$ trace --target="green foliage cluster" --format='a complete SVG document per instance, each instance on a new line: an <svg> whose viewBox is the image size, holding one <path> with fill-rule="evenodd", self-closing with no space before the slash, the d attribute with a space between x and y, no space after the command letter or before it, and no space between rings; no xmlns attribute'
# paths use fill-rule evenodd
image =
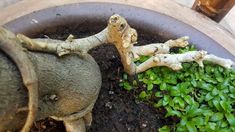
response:
<svg viewBox="0 0 235 132"><path fill-rule="evenodd" d="M129 91L139 91L137 96L138 100L142 101L147 102L157 109L160 108L164 108L166 111L165 117L171 117L178 118L180 121L170 126L164 126L158 130L161 132L176 131L187 131L192 132L201 131L205 131L209 132L214 131L224 132L235 131L235 119L233 106L235 101L235 70L226 69L218 65L213 64L208 62L204 62L204 68L199 67L197 63L192 62L190 63L183 63L183 69L179 71L174 71L166 67L156 67L148 70L142 73L137 75L139 77L131 81L128 76L124 73L120 86L125 89ZM180 53L188 51L194 49L191 47L187 47L179 50ZM136 63L140 63L146 60L149 57L143 57Z"/></svg>

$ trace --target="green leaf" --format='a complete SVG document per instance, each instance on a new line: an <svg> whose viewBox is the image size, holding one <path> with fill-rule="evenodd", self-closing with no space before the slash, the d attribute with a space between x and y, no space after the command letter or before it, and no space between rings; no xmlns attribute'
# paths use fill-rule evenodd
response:
<svg viewBox="0 0 235 132"><path fill-rule="evenodd" d="M235 87L233 86L229 86L229 91L234 94L235 94Z"/></svg>
<svg viewBox="0 0 235 132"><path fill-rule="evenodd" d="M155 95L155 97L159 97L157 98L162 97L163 97L162 93L160 92L156 92Z"/></svg>
<svg viewBox="0 0 235 132"><path fill-rule="evenodd" d="M153 82L149 79L144 78L143 81L144 84L151 84Z"/></svg>
<svg viewBox="0 0 235 132"><path fill-rule="evenodd" d="M211 100L207 102L209 106L209 107L213 108L214 106L212 100Z"/></svg>
<svg viewBox="0 0 235 132"><path fill-rule="evenodd" d="M171 73L167 74L165 74L164 77L164 82L171 84L177 84L177 79L175 75L174 74L174 73L169 74Z"/></svg>
<svg viewBox="0 0 235 132"><path fill-rule="evenodd" d="M203 109L199 108L198 109L199 105L197 102L195 102L192 104L187 106L185 110L186 110L186 116L189 117L194 117L202 114Z"/></svg>
<svg viewBox="0 0 235 132"><path fill-rule="evenodd" d="M187 130L187 129L186 125L183 125L177 124L177 127L176 132L186 132Z"/></svg>
<svg viewBox="0 0 235 132"><path fill-rule="evenodd" d="M141 63L144 62L150 58L149 56L140 56L139 60Z"/></svg>
<svg viewBox="0 0 235 132"><path fill-rule="evenodd" d="M181 125L185 126L188 121L187 117L185 116L183 116L180 122L180 126Z"/></svg>
<svg viewBox="0 0 235 132"><path fill-rule="evenodd" d="M235 131L235 126L230 126L230 128L232 131L233 132Z"/></svg>
<svg viewBox="0 0 235 132"><path fill-rule="evenodd" d="M190 63L183 63L182 65L184 69L190 69L191 65Z"/></svg>
<svg viewBox="0 0 235 132"><path fill-rule="evenodd" d="M129 91L133 89L131 85L130 86L129 82L124 82L123 84L123 88Z"/></svg>
<svg viewBox="0 0 235 132"><path fill-rule="evenodd" d="M154 107L157 108L163 106L163 99L161 99L156 103L154 103Z"/></svg>
<svg viewBox="0 0 235 132"><path fill-rule="evenodd" d="M194 103L194 99L190 96L188 95L184 97L184 100L190 105Z"/></svg>
<svg viewBox="0 0 235 132"><path fill-rule="evenodd" d="M220 104L224 111L229 112L231 112L231 108L232 110L230 103L231 102L226 101L222 100L224 101L220 101Z"/></svg>
<svg viewBox="0 0 235 132"><path fill-rule="evenodd" d="M160 90L163 90L161 91L166 90L167 90L167 86L166 83L162 83L160 86Z"/></svg>
<svg viewBox="0 0 235 132"><path fill-rule="evenodd" d="M187 121L186 126L189 132L197 132L197 130L194 123L192 122L188 122Z"/></svg>
<svg viewBox="0 0 235 132"><path fill-rule="evenodd" d="M227 100L227 94L225 94L221 92L219 92L219 97L223 100Z"/></svg>
<svg viewBox="0 0 235 132"><path fill-rule="evenodd" d="M210 118L209 116L205 116L205 124L207 124Z"/></svg>
<svg viewBox="0 0 235 132"><path fill-rule="evenodd" d="M223 82L224 79L223 78L219 71L215 71L215 77L218 82Z"/></svg>
<svg viewBox="0 0 235 132"><path fill-rule="evenodd" d="M227 127L228 125L228 123L226 121L222 120L221 123L221 127Z"/></svg>
<svg viewBox="0 0 235 132"><path fill-rule="evenodd" d="M219 72L222 73L223 73L224 69L223 67L219 66L218 69Z"/></svg>
<svg viewBox="0 0 235 132"><path fill-rule="evenodd" d="M217 121L222 120L224 116L223 113L220 113L218 112L216 113L212 116L210 120L213 121Z"/></svg>
<svg viewBox="0 0 235 132"><path fill-rule="evenodd" d="M217 84L217 83L216 79L213 78L207 74L206 73L203 77L203 80L209 83L216 84Z"/></svg>
<svg viewBox="0 0 235 132"><path fill-rule="evenodd" d="M204 116L208 116L209 117L213 115L215 113L211 110L209 109L205 110L205 108L202 113Z"/></svg>
<svg viewBox="0 0 235 132"><path fill-rule="evenodd" d="M180 79L182 81L186 80L185 79L184 74L180 73L177 74L178 79Z"/></svg>
<svg viewBox="0 0 235 132"><path fill-rule="evenodd" d="M197 87L197 82L194 78L193 80L192 78L191 83L193 86L193 87Z"/></svg>
<svg viewBox="0 0 235 132"><path fill-rule="evenodd" d="M157 130L160 132L170 132L170 128L169 127L165 125L165 126L162 127Z"/></svg>
<svg viewBox="0 0 235 132"><path fill-rule="evenodd" d="M204 118L201 116L197 117L192 118L192 122L196 125L198 126L199 125L204 125Z"/></svg>
<svg viewBox="0 0 235 132"><path fill-rule="evenodd" d="M214 72L214 68L211 66L206 66L205 69L206 72L209 73L213 73Z"/></svg>
<svg viewBox="0 0 235 132"><path fill-rule="evenodd" d="M206 89L204 90L211 91L213 89L213 85L212 85L209 83L207 83L203 81L200 81L197 83L199 88L202 89Z"/></svg>
<svg viewBox="0 0 235 132"><path fill-rule="evenodd" d="M229 78L225 78L223 82L222 81L222 85L223 87L221 88L224 88L228 86L229 86Z"/></svg>
<svg viewBox="0 0 235 132"><path fill-rule="evenodd" d="M215 87L212 91L212 96L215 96L219 94L219 92Z"/></svg>
<svg viewBox="0 0 235 132"><path fill-rule="evenodd" d="M156 77L157 79L157 75L153 72L152 71L149 75L149 79L151 80L155 80Z"/></svg>
<svg viewBox="0 0 235 132"><path fill-rule="evenodd" d="M169 104L170 100L171 100L170 96L166 95L163 97L163 106L167 106L165 105Z"/></svg>
<svg viewBox="0 0 235 132"><path fill-rule="evenodd" d="M223 111L223 110L220 104L218 99L214 99L213 101L212 99L212 102L215 107L218 111Z"/></svg>
<svg viewBox="0 0 235 132"><path fill-rule="evenodd" d="M180 92L186 93L187 89L190 87L191 83L189 82L183 82L179 84L179 88Z"/></svg>
<svg viewBox="0 0 235 132"><path fill-rule="evenodd" d="M221 91L221 92L226 94L229 93L229 89L227 88L226 88Z"/></svg>
<svg viewBox="0 0 235 132"><path fill-rule="evenodd" d="M152 83L158 85L162 83L162 81L160 77L156 77L155 80L154 79Z"/></svg>
<svg viewBox="0 0 235 132"><path fill-rule="evenodd" d="M171 69L167 67L161 67L161 72L165 74L170 74L168 73L172 72L172 69Z"/></svg>
<svg viewBox="0 0 235 132"><path fill-rule="evenodd" d="M229 94L229 98L230 97L233 99L235 99L235 94Z"/></svg>
<svg viewBox="0 0 235 132"><path fill-rule="evenodd" d="M202 114L204 112L202 110L197 108L198 107L191 107L191 109L187 112L187 116L190 117L194 117Z"/></svg>
<svg viewBox="0 0 235 132"><path fill-rule="evenodd" d="M147 85L147 90L150 91L153 89L153 84L151 83Z"/></svg>
<svg viewBox="0 0 235 132"><path fill-rule="evenodd" d="M138 75L138 80L141 81L143 79L144 75L145 74L141 73L139 74Z"/></svg>
<svg viewBox="0 0 235 132"><path fill-rule="evenodd" d="M177 86L173 86L169 88L170 92L170 95L173 96L180 96L181 94L181 93L178 88Z"/></svg>
<svg viewBox="0 0 235 132"><path fill-rule="evenodd" d="M221 77L216 77L216 80L219 82L223 82L223 77L219 76Z"/></svg>
<svg viewBox="0 0 235 132"><path fill-rule="evenodd" d="M212 130L215 130L216 128L216 123L210 122L209 122L207 126L208 127Z"/></svg>
<svg viewBox="0 0 235 132"><path fill-rule="evenodd" d="M213 99L213 97L211 93L208 93L205 97L205 101L209 101L209 100Z"/></svg>
<svg viewBox="0 0 235 132"><path fill-rule="evenodd" d="M230 125L235 126L235 119L234 115L230 113L226 113L225 116Z"/></svg>
<svg viewBox="0 0 235 132"><path fill-rule="evenodd" d="M180 97L175 97L173 100L174 103L179 104L180 107L183 108L185 107L185 104L182 98Z"/></svg>
<svg viewBox="0 0 235 132"><path fill-rule="evenodd" d="M181 112L180 112L176 110L172 110L172 109L168 107L167 109L166 107L167 111L167 115L166 113L165 117L174 116L181 117L182 116Z"/></svg>
<svg viewBox="0 0 235 132"><path fill-rule="evenodd" d="M145 74L148 75L152 74L153 73L152 69L147 69L149 70L145 71Z"/></svg>
<svg viewBox="0 0 235 132"><path fill-rule="evenodd" d="M143 91L139 94L139 98L143 99L147 97L147 93L144 91Z"/></svg>
<svg viewBox="0 0 235 132"><path fill-rule="evenodd" d="M132 83L133 86L138 86L138 84L136 80L133 80Z"/></svg>

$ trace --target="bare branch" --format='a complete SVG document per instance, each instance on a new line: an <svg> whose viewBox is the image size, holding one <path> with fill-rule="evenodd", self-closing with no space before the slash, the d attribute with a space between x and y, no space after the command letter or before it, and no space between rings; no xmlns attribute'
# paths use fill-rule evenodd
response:
<svg viewBox="0 0 235 132"><path fill-rule="evenodd" d="M192 62L194 61L198 63L199 65L199 66L203 67L203 62L204 60L209 61L222 66L226 68L231 68L233 64L235 63L228 59L224 59L213 55L207 55L207 52L205 51L192 51L181 54L156 54L152 57L143 63L138 66L137 67L137 71L135 72L139 73L144 71L150 68L158 66L166 66L174 70L178 70L182 69L182 63L185 62Z"/></svg>
<svg viewBox="0 0 235 132"><path fill-rule="evenodd" d="M86 54L89 50L102 44L107 43L107 29L104 29L104 30L96 34L85 38L77 39L73 39L73 37L71 35L68 37L66 41L49 39L48 38L44 39L31 39L27 37L22 34L18 34L17 36L19 40L20 40L24 47L30 50L34 51L38 51L54 53L58 54L60 56L71 53L78 52L83 53L81 54Z"/></svg>
<svg viewBox="0 0 235 132"><path fill-rule="evenodd" d="M217 64L228 69L231 69L233 65L234 67L235 63L229 59L226 59L218 57L214 55L210 54L211 55L207 55L202 59L208 61L209 61L213 63Z"/></svg>
<svg viewBox="0 0 235 132"><path fill-rule="evenodd" d="M182 37L175 40L168 40L167 42L163 43L155 43L142 46L135 46L132 48L132 52L134 56L134 59L139 59L140 56L151 56L155 54L166 54L170 52L170 48L177 47L185 47L189 44L188 41L189 37L185 36L186 37Z"/></svg>

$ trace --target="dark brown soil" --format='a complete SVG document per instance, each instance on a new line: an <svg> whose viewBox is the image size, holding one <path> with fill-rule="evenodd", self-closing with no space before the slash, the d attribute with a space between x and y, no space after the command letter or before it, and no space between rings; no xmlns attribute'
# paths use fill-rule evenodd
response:
<svg viewBox="0 0 235 132"><path fill-rule="evenodd" d="M132 91L129 92L119 87L119 82L123 73L123 68L118 54L116 50L113 46L109 45L105 45L93 49L90 53L95 59L99 65L102 73L102 87L97 101L93 110L93 121L91 126L88 131L91 132L119 132L132 131L137 132L141 131L146 132L153 131L157 131L157 129L165 124L169 124L169 120L164 119L163 113L143 103L137 103L135 97L135 93ZM100 31L106 26L100 23L94 25L100 25L90 28L89 28L91 24L87 23L83 25L75 25L68 27L64 27L64 26L48 29L43 32L39 34L33 34L32 37L45 37L45 35L51 38L58 39L65 39L69 34L73 34L76 37L83 37L91 35ZM51 119L48 119L36 122L32 131L65 131L62 122L56 122ZM158 36L149 34L149 33L140 29L137 29L139 37L139 44L145 44L155 42L160 42L164 39Z"/></svg>

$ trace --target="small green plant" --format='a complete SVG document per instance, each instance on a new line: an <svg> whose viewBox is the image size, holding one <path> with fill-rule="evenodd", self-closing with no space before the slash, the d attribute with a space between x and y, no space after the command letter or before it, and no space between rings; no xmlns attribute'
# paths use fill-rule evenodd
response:
<svg viewBox="0 0 235 132"><path fill-rule="evenodd" d="M129 91L138 91L137 99L148 103L157 109L161 107L165 109L166 111L165 117L176 117L181 120L170 126L164 126L158 130L161 132L178 131L187 131L192 132L201 131L205 131L209 132L214 131L224 132L235 131L235 119L233 106L235 101L235 70L230 70L214 64L207 62L204 63L204 67L202 68L196 63L191 62L191 63L183 63L183 69L179 71L174 71L166 67L156 67L148 70L142 73L137 75L139 77L131 81L128 79L128 75L124 74L122 83L120 81L120 86L125 89ZM196 49L191 46L183 49L176 50L181 53ZM143 56L136 63L141 63L149 57Z"/></svg>

